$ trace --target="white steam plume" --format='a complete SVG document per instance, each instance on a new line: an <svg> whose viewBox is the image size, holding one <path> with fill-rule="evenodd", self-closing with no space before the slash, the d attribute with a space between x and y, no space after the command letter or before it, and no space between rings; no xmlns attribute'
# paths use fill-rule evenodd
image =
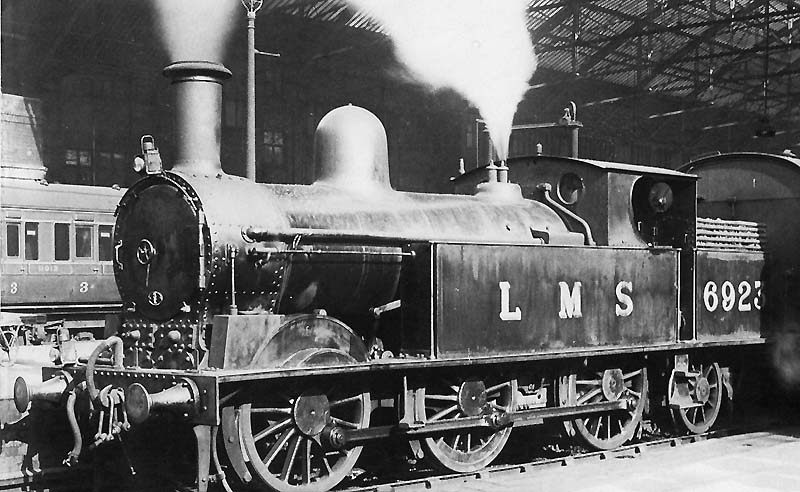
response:
<svg viewBox="0 0 800 492"><path fill-rule="evenodd" d="M157 13L159 31L172 61L209 61L222 62L232 29L239 23L243 29L246 24L246 11L239 0L151 0Z"/></svg>
<svg viewBox="0 0 800 492"><path fill-rule="evenodd" d="M398 58L417 79L437 89L446 87L454 89L476 106L486 123L499 158L507 158L513 116L528 87L528 82L536 67L536 58L525 21L526 0L347 0L357 8L368 13L382 25L393 41Z"/></svg>

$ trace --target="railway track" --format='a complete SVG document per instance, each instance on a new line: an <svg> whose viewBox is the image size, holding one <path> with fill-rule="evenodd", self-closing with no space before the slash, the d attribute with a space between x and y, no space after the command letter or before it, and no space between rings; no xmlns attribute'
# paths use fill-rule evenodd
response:
<svg viewBox="0 0 800 492"><path fill-rule="evenodd" d="M641 441L608 451L581 451L574 453L563 450L551 450L548 454L558 456L550 457L539 457L531 461L520 463L493 465L477 472L465 473L437 474L434 470L419 470L415 477L400 479L395 481L355 485L339 489L342 492L411 492L425 490L454 490L460 487L465 487L469 490L482 490L490 488L493 483L503 483L509 480L517 481L523 475L533 478L537 472L564 467L575 467L586 463L608 461L619 459L634 459L651 454L654 451L669 448L682 448L689 445L706 441L753 434L769 435L780 428L776 418L752 424L726 427L699 434L663 437L644 435Z"/></svg>
<svg viewBox="0 0 800 492"><path fill-rule="evenodd" d="M424 468L421 461L406 471L397 472L401 465L396 465L394 473L386 474L386 469L373 472L362 472L336 489L340 492L410 492L428 490L447 492L458 490L491 490L509 483L533 483L546 474L557 473L557 469L568 467L584 470L583 465L607 462L610 467L614 461L638 459L671 448L689 450L688 446L703 442L738 437L749 440L757 440L776 434L793 435L800 439L800 427L795 423L787 424L774 418L770 418L739 426L729 426L697 435L671 436L666 437L644 433L641 441L609 451L588 451L574 448L569 450L546 444L535 459L528 461L520 460L528 451L524 450L504 456L506 463L491 466L477 472L441 474L432 469ZM46 488L79 492L96 489L94 480L100 478L100 482L108 482L107 477L101 477L84 466L79 469L36 476L17 477L0 481L0 491L34 490L46 483ZM155 488L147 487L148 492L194 491L194 487L183 487L170 480L171 485L163 481ZM141 483L128 487L120 482L113 482L124 490L141 490ZM519 445L531 444L532 439L520 439ZM219 484L215 484L211 490L224 490Z"/></svg>

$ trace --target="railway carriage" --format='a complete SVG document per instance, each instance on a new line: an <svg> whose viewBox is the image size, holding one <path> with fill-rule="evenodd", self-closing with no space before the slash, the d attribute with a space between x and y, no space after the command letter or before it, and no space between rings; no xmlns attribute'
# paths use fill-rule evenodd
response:
<svg viewBox="0 0 800 492"><path fill-rule="evenodd" d="M281 491L328 490L351 473L364 444L394 436L407 440L413 453L448 471L467 472L483 468L499 455L512 429L557 420L590 447L610 450L634 437L647 407L665 406L686 431L702 433L714 425L724 394L732 391L728 369L762 345L763 226L722 220L696 221L696 176L668 170L595 161L535 156L477 170L455 180L463 194L441 195L397 192L389 186L386 135L378 118L354 105L336 109L321 120L315 139L316 181L310 185L264 185L222 173L219 152L221 86L231 72L212 62L178 62L164 69L176 92L176 153L170 170L164 169L154 141L146 138L135 166L143 176L120 200L114 232L113 264L124 307L115 335L101 342L85 364L46 368L44 384L17 380L14 399L19 409L63 399L76 436L83 432L75 416L76 400L91 399L95 446L100 447L141 424L167 415L193 429L196 440L196 484L200 491L225 478L223 460L239 482ZM375 410L389 408L393 421L372 421ZM66 460L76 462L83 451L77 438Z"/></svg>
<svg viewBox="0 0 800 492"><path fill-rule="evenodd" d="M0 223L3 233L0 237L0 258L2 262L0 295L3 311L22 315L27 319L40 322L63 321L66 327L86 331L96 330L104 326L104 313L117 312L121 305L113 275L113 237L114 211L123 191L119 189L47 183L40 181L4 178L2 185L2 213Z"/></svg>

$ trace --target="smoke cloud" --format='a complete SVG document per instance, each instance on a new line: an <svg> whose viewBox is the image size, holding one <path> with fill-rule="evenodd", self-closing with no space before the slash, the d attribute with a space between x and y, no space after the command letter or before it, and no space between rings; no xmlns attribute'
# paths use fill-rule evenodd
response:
<svg viewBox="0 0 800 492"><path fill-rule="evenodd" d="M349 0L353 6L368 13L381 24L392 39L398 58L415 77L435 89L452 88L476 106L485 121L499 159L507 158L513 116L528 87L528 82L536 68L536 58L525 21L526 0Z"/></svg>
<svg viewBox="0 0 800 492"><path fill-rule="evenodd" d="M151 0L157 14L159 29L165 46L172 61L209 61L222 62L232 30L236 25L246 26L246 11L239 0Z"/></svg>

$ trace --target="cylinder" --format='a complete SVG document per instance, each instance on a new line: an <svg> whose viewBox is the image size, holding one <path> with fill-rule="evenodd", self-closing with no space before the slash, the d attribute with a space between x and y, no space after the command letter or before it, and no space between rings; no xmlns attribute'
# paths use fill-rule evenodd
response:
<svg viewBox="0 0 800 492"><path fill-rule="evenodd" d="M175 154L172 170L192 174L216 175L222 172L220 157L221 127L222 82L231 76L231 72L221 64L204 61L181 61L169 65L163 69L164 75L171 79L174 92L174 124Z"/></svg>

